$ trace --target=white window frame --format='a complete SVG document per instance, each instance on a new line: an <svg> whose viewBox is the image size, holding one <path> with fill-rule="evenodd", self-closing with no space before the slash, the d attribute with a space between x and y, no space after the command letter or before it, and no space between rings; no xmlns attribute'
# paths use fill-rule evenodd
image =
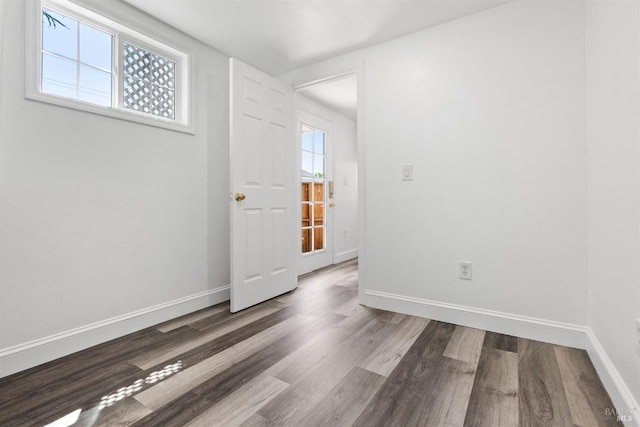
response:
<svg viewBox="0 0 640 427"><path fill-rule="evenodd" d="M191 55L132 29L100 13L95 12L68 0L26 0L25 98L97 114L187 133L194 134L191 78ZM106 107L60 96L41 91L42 43L42 7L56 11L92 26L113 36L112 57L115 74L112 87L112 107ZM176 66L175 83L175 119L169 119L123 107L122 93L123 94L122 46L126 42L175 62Z"/></svg>

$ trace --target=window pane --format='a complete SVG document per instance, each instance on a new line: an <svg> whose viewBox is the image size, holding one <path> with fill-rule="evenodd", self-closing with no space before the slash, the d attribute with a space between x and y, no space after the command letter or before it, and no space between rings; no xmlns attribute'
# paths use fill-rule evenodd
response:
<svg viewBox="0 0 640 427"><path fill-rule="evenodd" d="M112 69L112 36L109 34L82 23L80 29L80 61L86 64L109 71Z"/></svg>
<svg viewBox="0 0 640 427"><path fill-rule="evenodd" d="M42 58L42 72L41 91L59 96L76 99L77 95L77 63L75 62L59 58L45 53Z"/></svg>
<svg viewBox="0 0 640 427"><path fill-rule="evenodd" d="M80 90L79 99L91 103L108 107L111 106L111 93L112 83L111 74L100 70L82 65L80 69Z"/></svg>
<svg viewBox="0 0 640 427"><path fill-rule="evenodd" d="M315 204L314 207L314 226L319 226L325 224L323 223L324 217L324 204Z"/></svg>
<svg viewBox="0 0 640 427"><path fill-rule="evenodd" d="M61 55L71 59L77 60L78 42L78 37L77 30L78 22L75 20L66 16L47 9L43 9L42 24L42 48L43 50Z"/></svg>
<svg viewBox="0 0 640 427"><path fill-rule="evenodd" d="M170 89L175 89L175 62L155 55L151 55L152 63L151 79L154 84Z"/></svg>
<svg viewBox="0 0 640 427"><path fill-rule="evenodd" d="M123 107L148 113L150 112L151 92L150 85L142 80L136 79L132 77L124 77L124 86L123 90L124 94L123 99Z"/></svg>
<svg viewBox="0 0 640 427"><path fill-rule="evenodd" d="M324 154L325 150L325 136L324 132L320 131L316 131L314 141L315 139L315 145L314 149L315 153L322 154Z"/></svg>
<svg viewBox="0 0 640 427"><path fill-rule="evenodd" d="M324 228L322 227L320 228L315 228L314 231L314 250L317 250L324 249Z"/></svg>
<svg viewBox="0 0 640 427"><path fill-rule="evenodd" d="M308 204L302 204L302 210L301 215L302 223L302 227L306 227L311 226L310 209L310 205Z"/></svg>
<svg viewBox="0 0 640 427"><path fill-rule="evenodd" d="M173 119L175 115L175 92L152 84L152 97L151 114L167 118Z"/></svg>
<svg viewBox="0 0 640 427"><path fill-rule="evenodd" d="M124 76L123 107L128 108L166 118L175 119L175 71L176 63L166 58L160 57L128 43L124 43L123 52L123 62Z"/></svg>
<svg viewBox="0 0 640 427"><path fill-rule="evenodd" d="M311 252L312 248L311 235L311 229L303 229L302 232L302 241L301 239L302 247L302 253L306 253Z"/></svg>
<svg viewBox="0 0 640 427"><path fill-rule="evenodd" d="M302 150L309 151L313 151L313 133L311 132L303 132L302 135Z"/></svg>
<svg viewBox="0 0 640 427"><path fill-rule="evenodd" d="M151 56L148 52L129 44L125 43L123 50L123 59L122 57L123 65L124 75L134 77L138 79L143 79L148 81L151 70Z"/></svg>
<svg viewBox="0 0 640 427"><path fill-rule="evenodd" d="M313 173L315 178L324 178L324 156L316 154L317 155L314 155Z"/></svg>
<svg viewBox="0 0 640 427"><path fill-rule="evenodd" d="M308 179L313 178L313 155L310 153L302 151L301 156L301 163L302 175L302 179Z"/></svg>
<svg viewBox="0 0 640 427"><path fill-rule="evenodd" d="M311 199L311 191L310 187L312 184L307 182L303 182L301 186L301 200L304 201L310 201Z"/></svg>
<svg viewBox="0 0 640 427"><path fill-rule="evenodd" d="M319 202L323 202L324 200L324 187L323 183L315 183L313 187L314 188L313 193L314 201Z"/></svg>

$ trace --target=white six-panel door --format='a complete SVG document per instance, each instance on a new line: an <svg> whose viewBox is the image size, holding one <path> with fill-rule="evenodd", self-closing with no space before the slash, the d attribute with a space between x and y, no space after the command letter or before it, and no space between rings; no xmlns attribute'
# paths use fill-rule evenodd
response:
<svg viewBox="0 0 640 427"><path fill-rule="evenodd" d="M294 211L296 196L295 190L296 162L294 156L296 152L295 127L293 104L293 90L270 76L233 58L230 61L230 143L231 225L231 312L238 311L294 289L297 285L296 262L296 225Z"/></svg>

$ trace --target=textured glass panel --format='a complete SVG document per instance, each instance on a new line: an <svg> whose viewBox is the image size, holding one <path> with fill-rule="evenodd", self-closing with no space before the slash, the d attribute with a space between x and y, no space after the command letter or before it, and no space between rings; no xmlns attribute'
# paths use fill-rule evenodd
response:
<svg viewBox="0 0 640 427"><path fill-rule="evenodd" d="M142 80L136 79L132 77L125 77L124 81L123 96L123 107L147 113L150 113L151 95L151 90L150 85Z"/></svg>
<svg viewBox="0 0 640 427"><path fill-rule="evenodd" d="M50 17L42 16L42 49L46 51L54 53L76 60L78 49L78 22L75 20L66 16L47 9L43 9Z"/></svg>
<svg viewBox="0 0 640 427"><path fill-rule="evenodd" d="M123 68L125 76L134 77L138 79L144 79L148 81L151 71L151 54L141 49L129 44L125 43L123 51Z"/></svg>
<svg viewBox="0 0 640 427"><path fill-rule="evenodd" d="M108 107L111 106L111 95L112 81L110 73L99 70L84 65L80 67L80 79L79 83L80 87L79 99L91 103Z"/></svg>
<svg viewBox="0 0 640 427"><path fill-rule="evenodd" d="M43 54L42 59L42 72L41 91L59 96L76 99L77 95L77 63L73 61L63 59L47 54Z"/></svg>
<svg viewBox="0 0 640 427"><path fill-rule="evenodd" d="M109 34L87 25L81 23L80 30L80 61L85 64L110 71L112 67L112 36Z"/></svg>
<svg viewBox="0 0 640 427"><path fill-rule="evenodd" d="M152 97L151 114L172 119L175 117L175 92L152 84Z"/></svg>
<svg viewBox="0 0 640 427"><path fill-rule="evenodd" d="M175 119L175 62L148 52L131 44L125 43L123 50L123 57L125 80L123 98L124 107L166 118Z"/></svg>
<svg viewBox="0 0 640 427"><path fill-rule="evenodd" d="M152 61L151 81L155 84L170 89L175 89L175 62L159 57L155 55L151 55Z"/></svg>

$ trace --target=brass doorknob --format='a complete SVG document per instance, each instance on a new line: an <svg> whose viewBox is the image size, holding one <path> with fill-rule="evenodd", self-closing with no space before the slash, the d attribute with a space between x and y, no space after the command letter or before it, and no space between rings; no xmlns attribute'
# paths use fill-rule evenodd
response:
<svg viewBox="0 0 640 427"><path fill-rule="evenodd" d="M242 201L246 199L246 195L243 193L240 192L235 194L235 200L239 202L240 201Z"/></svg>

